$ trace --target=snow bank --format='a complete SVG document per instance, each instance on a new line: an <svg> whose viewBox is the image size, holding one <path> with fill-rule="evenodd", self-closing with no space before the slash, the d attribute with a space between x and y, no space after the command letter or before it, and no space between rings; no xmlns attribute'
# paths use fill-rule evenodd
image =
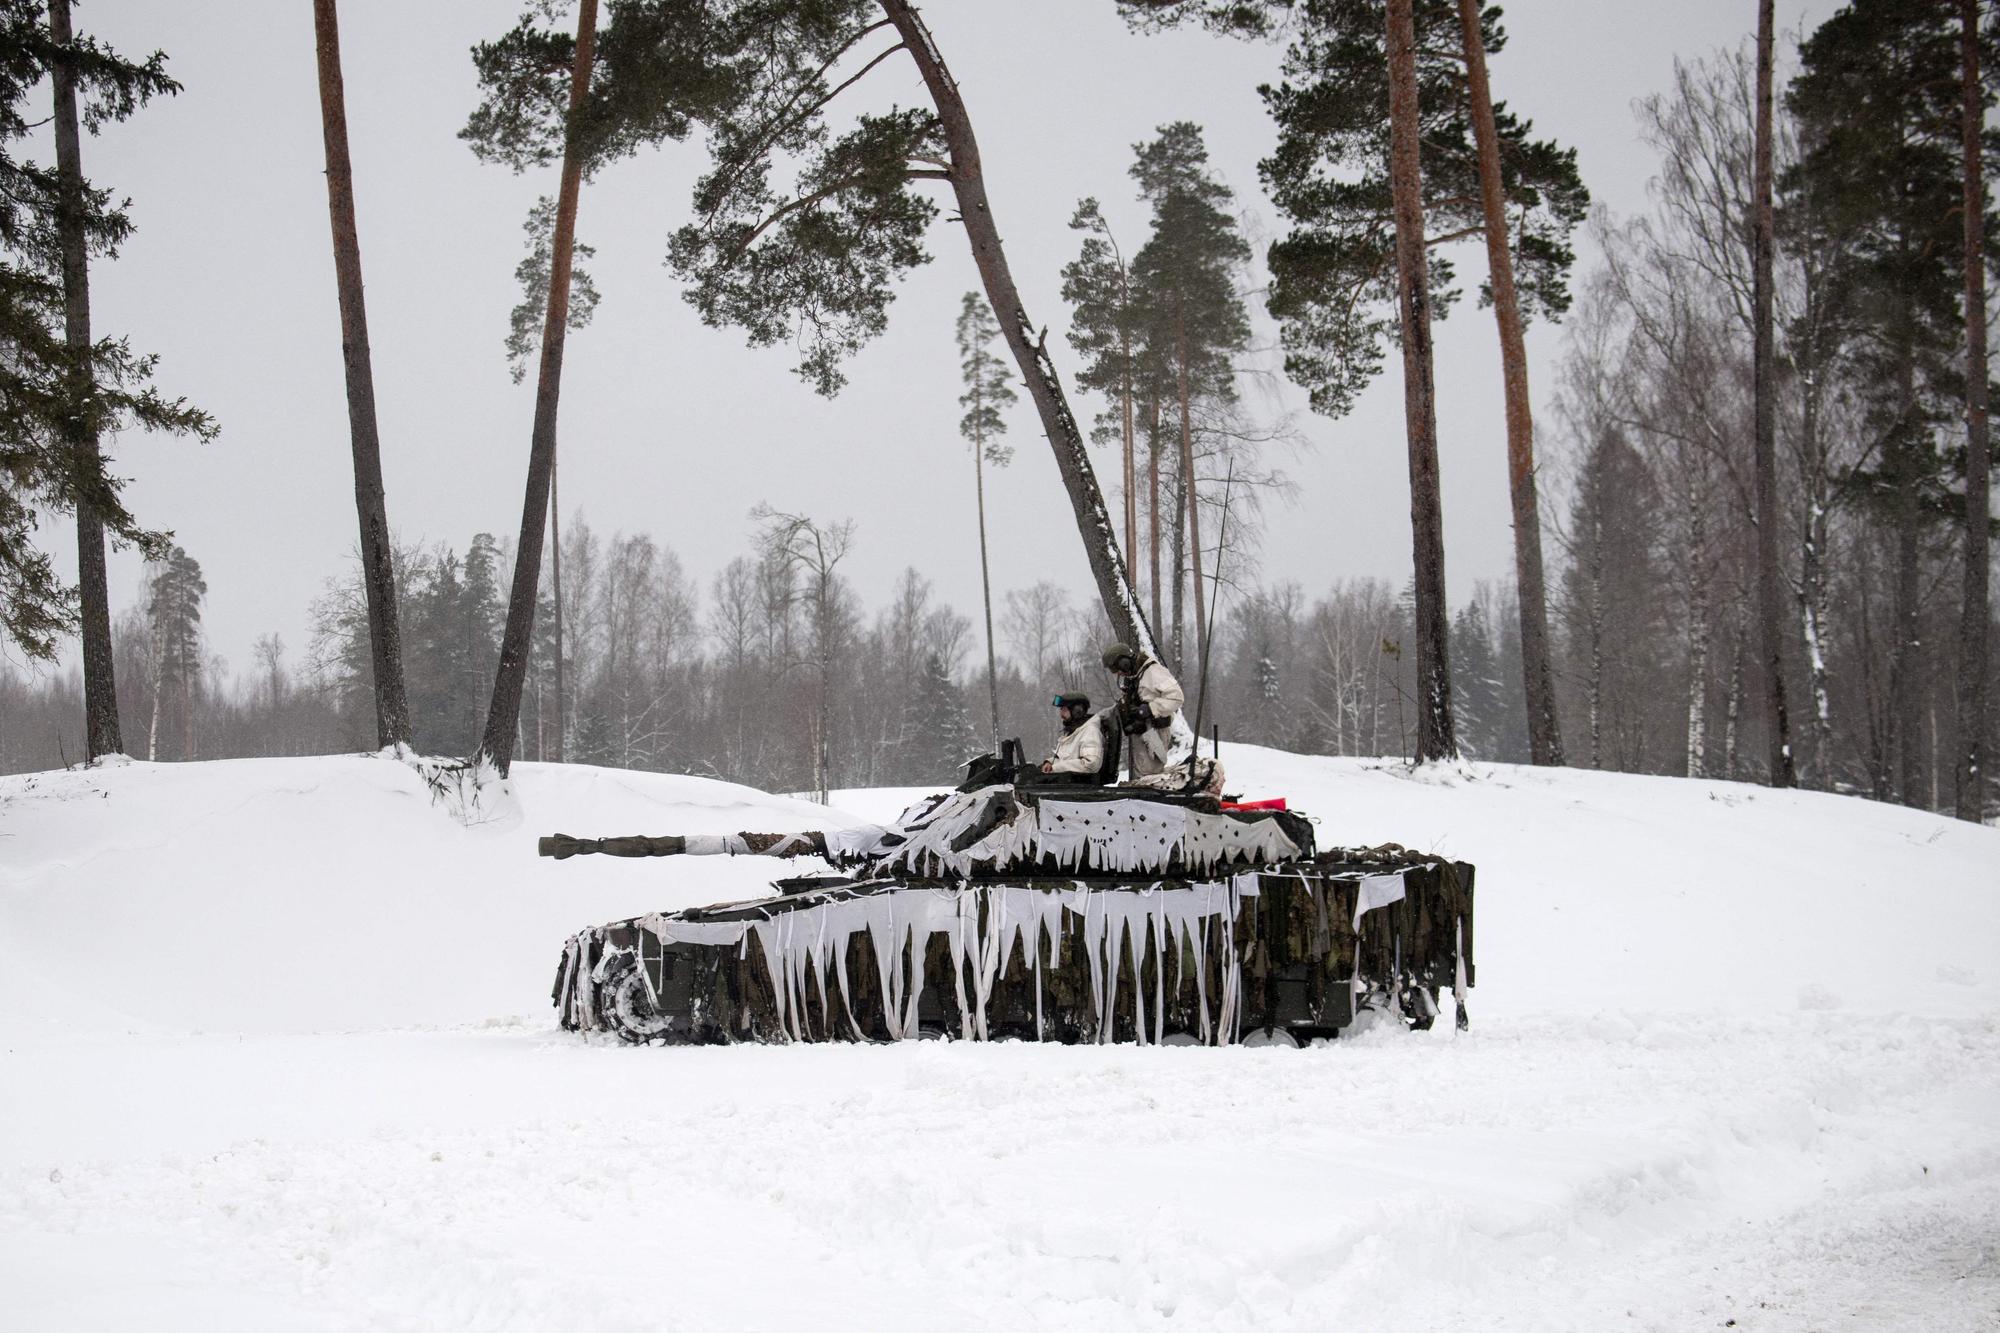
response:
<svg viewBox="0 0 2000 1333"><path fill-rule="evenodd" d="M784 831L893 816L910 792L839 793L834 810L701 779L521 765L509 818L468 829L435 808L410 768L368 757L253 761L0 777L0 1326L45 1330L527 1329L1299 1329L1976 1330L2000 1326L2000 961L2000 832L1856 800L1704 782L1471 765L1413 776L1397 765L1224 747L1234 786L1314 813L1323 845L1402 841L1478 864L1478 976L1471 1033L1382 1030L1307 1051L1047 1047L926 1043L879 1047L628 1049L555 1032L545 1001L561 939L583 924L754 892L783 865L758 858L539 861L537 834Z"/></svg>
<svg viewBox="0 0 2000 1333"><path fill-rule="evenodd" d="M673 865L598 857L557 863L535 855L539 834L702 833L841 827L853 821L825 808L713 780L576 766L518 764L513 771L517 816L468 828L447 816L413 768L380 757L341 756L125 767L0 778L0 1033L24 1020L130 1028L258 1033L449 1025L544 1013L561 941L579 926L651 910L761 894L781 863L755 858L693 858Z"/></svg>

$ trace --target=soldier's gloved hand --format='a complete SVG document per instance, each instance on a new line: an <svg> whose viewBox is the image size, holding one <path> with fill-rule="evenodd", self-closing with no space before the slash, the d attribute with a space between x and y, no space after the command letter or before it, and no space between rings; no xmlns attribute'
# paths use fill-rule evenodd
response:
<svg viewBox="0 0 2000 1333"><path fill-rule="evenodd" d="M1120 724L1122 732L1129 736L1141 735L1151 723L1144 705L1131 704L1120 704Z"/></svg>

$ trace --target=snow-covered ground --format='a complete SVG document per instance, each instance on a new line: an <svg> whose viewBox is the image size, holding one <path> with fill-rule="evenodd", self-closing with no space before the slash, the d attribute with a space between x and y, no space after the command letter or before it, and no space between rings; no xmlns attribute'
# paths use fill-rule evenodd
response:
<svg viewBox="0 0 2000 1333"><path fill-rule="evenodd" d="M407 766L355 757L127 767L0 780L0 1329L1041 1329L2000 1329L2000 832L1856 800L1713 783L1476 765L1414 779L1396 766L1224 747L1234 786L1311 810L1324 845L1403 841L1478 864L1478 970L1470 1033L1381 1031L1309 1051L972 1046L626 1049L557 1033L545 1000L562 938L585 923L754 892L780 866L756 859L539 861L536 834L785 830L892 816L910 792L840 792L835 811L700 779L521 765L515 806L470 829L448 819Z"/></svg>

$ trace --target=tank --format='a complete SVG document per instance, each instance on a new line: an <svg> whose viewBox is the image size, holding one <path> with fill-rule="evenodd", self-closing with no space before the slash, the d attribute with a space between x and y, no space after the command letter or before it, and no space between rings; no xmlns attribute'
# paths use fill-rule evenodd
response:
<svg viewBox="0 0 2000 1333"><path fill-rule="evenodd" d="M928 797L887 825L823 832L540 839L542 856L756 855L821 860L828 872L775 880L771 897L634 917L581 931L565 942L552 994L563 1027L645 1044L953 1039L1190 1044L1298 1044L1333 1037L1369 1015L1428 1028L1450 989L1458 1026L1466 1027L1473 966L1473 866L1396 846L1317 850L1312 820L1277 801L1252 805L1129 787L991 784Z"/></svg>

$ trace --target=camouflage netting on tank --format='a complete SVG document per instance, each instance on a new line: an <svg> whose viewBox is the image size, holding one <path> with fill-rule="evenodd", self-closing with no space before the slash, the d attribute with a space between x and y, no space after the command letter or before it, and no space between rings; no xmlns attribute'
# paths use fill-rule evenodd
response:
<svg viewBox="0 0 2000 1333"><path fill-rule="evenodd" d="M825 837L829 851L842 861L870 860L877 873L932 877L972 877L1022 866L1081 873L1218 875L1242 866L1269 863L1307 854L1279 820L1221 813L1139 797L1120 799L1070 799L1045 793L1024 800L1014 787L997 786L935 798L930 808L915 807L890 827L828 832Z"/></svg>
<svg viewBox="0 0 2000 1333"><path fill-rule="evenodd" d="M612 1030L628 1040L702 1041L901 1040L920 1035L1047 1040L1232 1043L1254 1028L1327 1036L1373 1000L1427 1022L1440 988L1454 990L1462 1018L1470 955L1471 867L1409 857L1396 865L1308 859L1215 879L1100 882L1037 878L1014 882L930 883L832 881L786 897L633 919L579 934L567 944L554 996L569 1028Z"/></svg>

